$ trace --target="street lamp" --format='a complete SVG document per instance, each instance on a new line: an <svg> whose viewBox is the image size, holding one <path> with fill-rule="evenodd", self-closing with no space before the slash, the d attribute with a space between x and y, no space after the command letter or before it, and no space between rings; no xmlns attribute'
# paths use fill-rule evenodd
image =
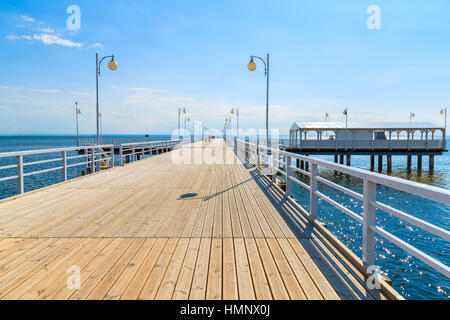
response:
<svg viewBox="0 0 450 320"><path fill-rule="evenodd" d="M412 122L413 118L417 117L416 116L415 113L410 113L410 122Z"/></svg>
<svg viewBox="0 0 450 320"><path fill-rule="evenodd" d="M181 133L180 122L181 114L182 112L185 116L187 113L187 112L186 108L183 108L179 107L178 110L178 125L179 139L181 139Z"/></svg>
<svg viewBox="0 0 450 320"><path fill-rule="evenodd" d="M344 108L343 115L345 115L346 119L346 128L348 128L348 108L346 108L345 110Z"/></svg>
<svg viewBox="0 0 450 320"><path fill-rule="evenodd" d="M265 75L267 83L266 86L266 142L268 146L269 144L269 127L268 123L269 119L269 70L270 72L269 65L270 67L269 58L269 54L267 54L267 58L265 61L263 58L256 56L251 55L251 59L248 65L248 70L252 72L256 70L257 66L255 62L254 61L255 58L260 60L264 63L265 69Z"/></svg>
<svg viewBox="0 0 450 320"><path fill-rule="evenodd" d="M233 115L236 114L237 120L237 137L239 137L239 107L235 108L234 107L231 111L232 116Z"/></svg>
<svg viewBox="0 0 450 320"><path fill-rule="evenodd" d="M447 124L447 108L443 108L445 109L441 109L440 114L444 116L445 127L444 128L444 140L446 140L446 136L447 130L446 132Z"/></svg>
<svg viewBox="0 0 450 320"><path fill-rule="evenodd" d="M76 142L77 148L79 145L79 122L78 117L79 119L79 114L81 114L81 110L78 107L79 102L77 101L75 102L76 110Z"/></svg>
<svg viewBox="0 0 450 320"><path fill-rule="evenodd" d="M99 56L97 52L96 55L96 110L97 122L96 120L97 128L97 144L99 144L100 138L100 123L99 104L98 81L99 77L101 74L101 64L105 59L110 58L111 58L110 62L108 64L108 68L112 71L113 71L117 70L118 66L117 62L114 59L114 55L102 57L99 61Z"/></svg>

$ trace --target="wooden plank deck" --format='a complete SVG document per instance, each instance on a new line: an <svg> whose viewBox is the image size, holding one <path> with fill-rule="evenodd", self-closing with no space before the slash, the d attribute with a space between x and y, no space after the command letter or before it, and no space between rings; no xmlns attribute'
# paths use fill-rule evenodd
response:
<svg viewBox="0 0 450 320"><path fill-rule="evenodd" d="M222 159L223 155L234 160L233 164L174 164L172 157L175 152L184 152L186 148L154 157L0 202L0 299L272 299L364 299L385 298L366 292L362 274L319 233L259 172L240 163L229 148L220 139L209 143L194 143L194 150L207 151L208 161ZM67 268L71 266L77 266L80 272L80 289L67 288L68 277Z"/></svg>

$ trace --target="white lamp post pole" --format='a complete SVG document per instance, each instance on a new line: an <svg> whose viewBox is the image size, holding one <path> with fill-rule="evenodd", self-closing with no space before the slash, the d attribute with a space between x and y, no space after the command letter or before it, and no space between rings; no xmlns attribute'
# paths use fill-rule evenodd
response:
<svg viewBox="0 0 450 320"><path fill-rule="evenodd" d="M248 65L248 69L251 71L255 71L256 69L256 65L254 61L254 58L261 60L264 64L265 68L266 84L266 142L268 146L269 144L269 93L269 89L270 63L269 58L270 60L270 56L268 53L267 56L266 60L260 57L251 55L251 59Z"/></svg>
<svg viewBox="0 0 450 320"><path fill-rule="evenodd" d="M100 128L99 107L99 77L101 74L101 63L102 63L104 59L111 58L111 60L108 64L108 68L112 71L116 71L118 66L114 59L114 55L108 56L106 56L99 60L99 56L97 52L96 54L96 112L97 120L96 118L97 132L97 144L99 144L100 140Z"/></svg>

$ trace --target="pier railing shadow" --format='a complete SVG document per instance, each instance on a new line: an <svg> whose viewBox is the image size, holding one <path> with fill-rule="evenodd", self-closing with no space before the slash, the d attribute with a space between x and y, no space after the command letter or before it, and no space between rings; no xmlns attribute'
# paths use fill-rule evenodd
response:
<svg viewBox="0 0 450 320"><path fill-rule="evenodd" d="M244 166L265 195L275 208L306 251L320 270L325 276L341 298L350 300L357 299L380 299L378 292L369 291L366 287L362 276L342 255L337 253L336 249L325 239L315 227L313 223L309 220L285 198L284 194L278 189L264 176L262 172L252 165L246 162ZM358 284L353 281L356 280Z"/></svg>

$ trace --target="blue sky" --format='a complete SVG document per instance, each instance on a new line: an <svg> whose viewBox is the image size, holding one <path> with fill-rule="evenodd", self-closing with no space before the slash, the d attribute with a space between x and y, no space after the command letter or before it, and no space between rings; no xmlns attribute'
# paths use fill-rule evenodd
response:
<svg viewBox="0 0 450 320"><path fill-rule="evenodd" d="M350 121L408 121L410 112L415 112L417 121L429 121L444 124L438 111L449 104L450 68L449 54L450 5L448 1L381 0L313 1L272 1L124 0L107 1L1 0L0 8L0 134L72 134L75 129L74 101L79 100L83 113L80 119L80 131L86 134L95 132L95 53L116 55L119 69L113 73L103 65L100 81L100 106L103 118L104 133L169 133L177 127L177 107L185 106L193 120L201 120L209 127L221 128L232 107L241 107L241 128L263 128L265 124L265 82L262 65L253 74L246 69L250 54L264 56L269 51L271 55L271 99L270 126L286 132L293 121L322 121L327 111L331 116L331 121L343 121L342 110L348 106ZM66 30L68 5L78 5L81 10L81 30ZM381 10L381 30L369 30L365 24L370 15L365 12L369 5L377 5Z"/></svg>

